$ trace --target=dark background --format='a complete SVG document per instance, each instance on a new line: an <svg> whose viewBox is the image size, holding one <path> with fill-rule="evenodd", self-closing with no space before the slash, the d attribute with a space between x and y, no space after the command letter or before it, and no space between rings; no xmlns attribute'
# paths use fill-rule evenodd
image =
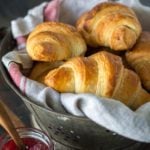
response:
<svg viewBox="0 0 150 150"><path fill-rule="evenodd" d="M10 21L19 17L24 17L29 9L30 9L39 4L43 2L43 0L0 0L0 27L7 26L11 25L10 24ZM47 1L49 0L44 0Z"/></svg>

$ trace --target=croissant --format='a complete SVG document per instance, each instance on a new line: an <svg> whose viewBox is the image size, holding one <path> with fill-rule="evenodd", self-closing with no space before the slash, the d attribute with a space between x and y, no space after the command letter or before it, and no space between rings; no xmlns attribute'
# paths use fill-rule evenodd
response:
<svg viewBox="0 0 150 150"><path fill-rule="evenodd" d="M141 86L141 83L139 78L137 74L131 70L127 69L123 66L121 57L118 56L105 51L101 51L88 57L75 57L69 60L59 67L51 71L46 75L44 79L44 83L48 86L53 88L60 92L64 92L85 93L92 93L100 97L104 97L113 98L117 100L119 100L131 108L134 109L138 108L141 105L149 101L150 99L150 94L145 91Z"/></svg>
<svg viewBox="0 0 150 150"><path fill-rule="evenodd" d="M28 77L33 80L37 81L44 84L44 78L47 73L51 70L58 67L64 63L63 61L55 61L53 62L33 62L36 64L34 64L32 69Z"/></svg>
<svg viewBox="0 0 150 150"><path fill-rule="evenodd" d="M139 40L136 44L132 49L131 51L126 52L126 57L127 61L131 66L137 73L140 77L144 87L145 87L146 90L150 91L150 32L146 32L144 31L141 36Z"/></svg>
<svg viewBox="0 0 150 150"><path fill-rule="evenodd" d="M51 62L57 60L65 60L71 57L83 55L86 51L87 47L85 42L83 38L80 34L76 29L76 28L70 25L58 22L45 22L38 25L37 26L30 34L27 40L27 51L29 55L33 60Z"/></svg>
<svg viewBox="0 0 150 150"><path fill-rule="evenodd" d="M81 15L77 21L76 26L79 32L82 34L86 41L89 46L95 47L102 46L109 47L114 50L127 50L131 48L135 44L141 33L141 25L136 15L133 10L126 6L122 4L110 2L104 2L97 5L89 11Z"/></svg>

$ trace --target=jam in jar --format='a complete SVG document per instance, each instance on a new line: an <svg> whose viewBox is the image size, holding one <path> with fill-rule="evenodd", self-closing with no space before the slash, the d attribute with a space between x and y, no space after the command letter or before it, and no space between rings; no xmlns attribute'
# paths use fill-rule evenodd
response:
<svg viewBox="0 0 150 150"><path fill-rule="evenodd" d="M54 146L51 139L43 132L37 129L33 128L17 128L17 132L18 132L24 144L25 144L26 150L53 150L54 148ZM7 135L5 136L4 136L0 142L0 150L19 150L15 143L14 142L10 137L11 136Z"/></svg>

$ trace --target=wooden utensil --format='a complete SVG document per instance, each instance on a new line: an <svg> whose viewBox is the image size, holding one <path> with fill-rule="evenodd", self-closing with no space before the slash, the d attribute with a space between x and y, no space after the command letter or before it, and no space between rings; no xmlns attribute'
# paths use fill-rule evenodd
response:
<svg viewBox="0 0 150 150"><path fill-rule="evenodd" d="M5 105L0 99L0 124L8 133L14 141L20 150L25 150L25 146L22 141L18 133L15 128L15 127L10 118L10 117L5 109Z"/></svg>

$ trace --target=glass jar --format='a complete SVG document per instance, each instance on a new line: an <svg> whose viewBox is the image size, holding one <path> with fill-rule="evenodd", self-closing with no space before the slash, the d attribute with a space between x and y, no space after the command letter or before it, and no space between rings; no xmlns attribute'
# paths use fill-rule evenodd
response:
<svg viewBox="0 0 150 150"><path fill-rule="evenodd" d="M43 132L37 129L33 128L17 128L17 132L18 132L26 147L26 150L54 150L54 146L51 139ZM16 145L9 135L7 134L1 138L0 143L0 150L18 150L18 149Z"/></svg>

